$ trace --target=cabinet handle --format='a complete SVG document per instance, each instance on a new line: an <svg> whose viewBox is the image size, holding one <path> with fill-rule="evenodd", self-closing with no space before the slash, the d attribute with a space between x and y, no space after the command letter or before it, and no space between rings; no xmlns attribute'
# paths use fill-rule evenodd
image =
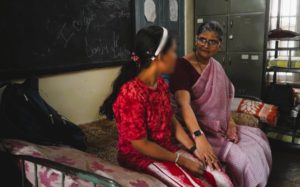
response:
<svg viewBox="0 0 300 187"><path fill-rule="evenodd" d="M223 57L222 60L222 64L225 65L225 57Z"/></svg>
<svg viewBox="0 0 300 187"><path fill-rule="evenodd" d="M231 20L230 22L230 26L232 29L233 25L233 20Z"/></svg>
<svg viewBox="0 0 300 187"><path fill-rule="evenodd" d="M231 58L232 57L229 57L228 62L231 67L232 60L231 59Z"/></svg>

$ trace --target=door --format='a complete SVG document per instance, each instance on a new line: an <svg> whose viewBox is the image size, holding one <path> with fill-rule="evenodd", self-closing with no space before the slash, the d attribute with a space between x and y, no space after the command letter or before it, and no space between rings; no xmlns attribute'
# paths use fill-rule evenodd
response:
<svg viewBox="0 0 300 187"><path fill-rule="evenodd" d="M159 25L160 21L161 18L160 18L162 6L159 6L160 2L160 0L135 0L135 24L136 32L142 28L147 26L154 25Z"/></svg>
<svg viewBox="0 0 300 187"><path fill-rule="evenodd" d="M228 10L228 0L196 0L195 3L195 13L196 17L200 15L214 15L227 14Z"/></svg>
<svg viewBox="0 0 300 187"><path fill-rule="evenodd" d="M179 56L183 56L184 54L184 0L135 0L135 22L136 32L142 28L147 26L154 25L165 26L176 39L177 43L177 51Z"/></svg>
<svg viewBox="0 0 300 187"><path fill-rule="evenodd" d="M228 51L249 51L247 52L256 51L263 51L264 49L265 31L265 14L252 14L250 15L241 15L229 16L228 25L228 41L227 39L228 47Z"/></svg>
<svg viewBox="0 0 300 187"><path fill-rule="evenodd" d="M230 0L230 5L229 12L232 13L242 13L259 12L265 12L266 8L266 0Z"/></svg>
<svg viewBox="0 0 300 187"><path fill-rule="evenodd" d="M179 56L183 56L184 54L184 4L184 0L161 0L163 11L162 10L162 15L160 21L160 25L161 25L167 28L177 41L177 53Z"/></svg>
<svg viewBox="0 0 300 187"><path fill-rule="evenodd" d="M225 16L200 16L196 17L195 29L195 33L197 33L198 27L204 22L212 21L216 21L220 23L223 28L224 32L223 42L222 43L222 47L220 51L226 51L227 39L227 24L228 26L227 21L228 17L224 15Z"/></svg>
<svg viewBox="0 0 300 187"><path fill-rule="evenodd" d="M263 64L263 54L261 53L229 53L228 56L228 68L227 70L229 77L234 85L235 86L236 94L256 96L257 97L261 97L262 80L263 68L262 70Z"/></svg>

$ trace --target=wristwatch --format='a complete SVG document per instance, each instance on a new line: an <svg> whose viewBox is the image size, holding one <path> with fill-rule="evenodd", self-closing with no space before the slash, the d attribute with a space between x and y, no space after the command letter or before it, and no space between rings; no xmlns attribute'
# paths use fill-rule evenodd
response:
<svg viewBox="0 0 300 187"><path fill-rule="evenodd" d="M194 140L195 139L198 137L202 136L204 134L202 130L196 130L193 134L192 136Z"/></svg>

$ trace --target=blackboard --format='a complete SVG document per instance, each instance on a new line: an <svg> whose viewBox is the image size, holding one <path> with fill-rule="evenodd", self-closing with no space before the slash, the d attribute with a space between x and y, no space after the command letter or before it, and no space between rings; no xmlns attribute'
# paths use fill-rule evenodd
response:
<svg viewBox="0 0 300 187"><path fill-rule="evenodd" d="M1 48L0 57L0 77L14 77L44 73L52 73L98 67L119 65L123 62L128 60L134 32L134 23L132 13L132 2L129 0L1 0L0 6L0 44Z"/></svg>

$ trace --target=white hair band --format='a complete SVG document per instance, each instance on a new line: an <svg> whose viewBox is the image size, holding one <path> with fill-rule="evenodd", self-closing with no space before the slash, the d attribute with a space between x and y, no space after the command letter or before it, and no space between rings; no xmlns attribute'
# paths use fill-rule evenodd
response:
<svg viewBox="0 0 300 187"><path fill-rule="evenodd" d="M156 56L157 57L158 56L165 45L168 37L168 30L166 28L162 27L161 27L163 30L163 34L159 45L156 51L155 52L154 56L150 59L153 60L154 60Z"/></svg>

